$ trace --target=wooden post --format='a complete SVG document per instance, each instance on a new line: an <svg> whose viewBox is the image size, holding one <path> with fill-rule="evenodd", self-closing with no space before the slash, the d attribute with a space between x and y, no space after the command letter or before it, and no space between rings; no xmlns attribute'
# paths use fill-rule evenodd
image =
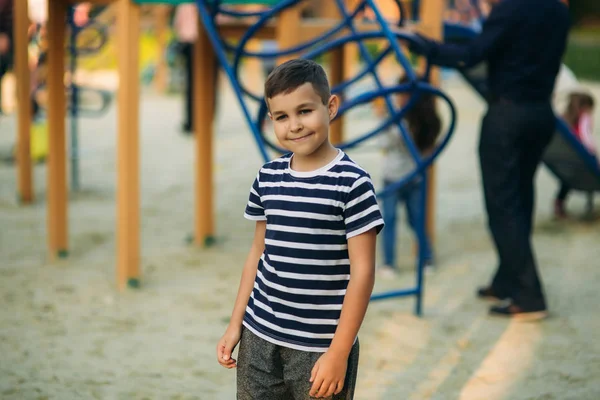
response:
<svg viewBox="0 0 600 400"><path fill-rule="evenodd" d="M67 256L68 240L67 207L68 195L67 191L65 122L66 100L64 81L65 63L65 32L67 12L67 3L63 0L51 0L48 5L48 37L53 39L48 41L48 128L49 142L47 184L48 242L50 258Z"/></svg>
<svg viewBox="0 0 600 400"><path fill-rule="evenodd" d="M346 46L343 46L331 51L331 63L329 71L329 78L331 87L338 85L343 82L345 73L344 68L345 50ZM331 128L329 138L333 145L339 144L343 141L344 135L344 122L343 118L338 118L331 124ZM336 3L332 1L328 1L323 4L323 17L328 19L337 20L342 20L342 15L337 7ZM344 96L340 93L340 103L344 101Z"/></svg>
<svg viewBox="0 0 600 400"><path fill-rule="evenodd" d="M140 15L139 6L130 0L118 0L117 21L119 88L118 93L117 172L117 284L119 289L123 289L127 285L138 288L140 275L139 198L139 57Z"/></svg>
<svg viewBox="0 0 600 400"><path fill-rule="evenodd" d="M280 13L276 25L276 38L279 50L287 49L294 46L297 42L300 29L300 20L301 16L299 7L291 7ZM277 59L277 64L281 64L298 56L294 54L289 54L291 55L282 56Z"/></svg>
<svg viewBox="0 0 600 400"><path fill-rule="evenodd" d="M345 54L344 47L340 47L332 51L330 78L330 85L333 87L343 82L345 73L344 72L344 62ZM342 117L340 117L332 122L330 132L330 140L333 145L337 145L343 142L344 133L344 121ZM343 93L339 93L340 104L343 103L344 99Z"/></svg>
<svg viewBox="0 0 600 400"><path fill-rule="evenodd" d="M333 87L343 82L345 75L344 69L345 65L344 61L345 57L345 45L331 51L330 80L330 85ZM330 140L333 145L340 144L343 140L343 133L344 129L343 118L338 118L331 124L330 135ZM323 3L323 17L330 19L341 20L342 16L335 2L331 1ZM340 104L344 100L343 95L340 93Z"/></svg>
<svg viewBox="0 0 600 400"><path fill-rule="evenodd" d="M256 93L261 93L263 89L264 76L263 61L259 58L255 58L249 57L243 61L243 75L247 81L245 82L250 90ZM246 45L246 50L256 52L261 51L262 45L262 41L258 39L250 39Z"/></svg>
<svg viewBox="0 0 600 400"><path fill-rule="evenodd" d="M443 40L443 13L445 9L445 0L421 0L420 18L422 25L421 31L429 37L438 40ZM433 163L428 171L428 178L426 220L426 227L432 246L435 241L435 215L436 209L435 205L436 201L436 179L437 179L435 166ZM439 85L440 79L439 68L433 68L431 72L431 81L432 85Z"/></svg>
<svg viewBox="0 0 600 400"><path fill-rule="evenodd" d="M18 198L21 203L31 203L34 197L33 188L32 169L32 165L30 153L30 142L31 120L32 113L30 97L30 74L28 62L28 36L27 34L29 22L28 13L28 1L16 1L14 5L14 41L11 45L14 49L16 79L17 99L18 108L17 117L17 144L18 152L16 156L18 187Z"/></svg>
<svg viewBox="0 0 600 400"><path fill-rule="evenodd" d="M211 245L214 241L213 168L213 130L216 96L216 55L204 27L199 21L198 34L198 39L194 45L193 56L194 74L193 103L196 146L195 175L196 180L195 193L195 226L194 241L196 245L207 246Z"/></svg>

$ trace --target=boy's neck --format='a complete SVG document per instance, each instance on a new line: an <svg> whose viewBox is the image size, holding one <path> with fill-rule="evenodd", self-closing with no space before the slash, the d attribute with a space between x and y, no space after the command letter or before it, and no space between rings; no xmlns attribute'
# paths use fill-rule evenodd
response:
<svg viewBox="0 0 600 400"><path fill-rule="evenodd" d="M340 151L328 141L326 142L312 153L308 155L302 155L294 153L291 161L290 168L298 172L307 172L314 171L325 166L335 159L339 152Z"/></svg>

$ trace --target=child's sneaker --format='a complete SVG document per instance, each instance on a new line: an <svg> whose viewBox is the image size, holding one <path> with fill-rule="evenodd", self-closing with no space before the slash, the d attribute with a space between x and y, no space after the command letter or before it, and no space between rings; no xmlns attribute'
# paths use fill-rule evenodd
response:
<svg viewBox="0 0 600 400"><path fill-rule="evenodd" d="M565 208L564 201L560 200L556 199L558 200L555 200L554 209L554 214L557 219L563 219L567 217L566 209Z"/></svg>
<svg viewBox="0 0 600 400"><path fill-rule="evenodd" d="M434 265L433 261L428 261L424 263L424 272L427 274L431 274L435 272L436 270L435 263Z"/></svg>
<svg viewBox="0 0 600 400"><path fill-rule="evenodd" d="M384 266L379 266L376 271L378 275L385 279L389 279L397 277L397 269L391 266L387 265L382 265Z"/></svg>

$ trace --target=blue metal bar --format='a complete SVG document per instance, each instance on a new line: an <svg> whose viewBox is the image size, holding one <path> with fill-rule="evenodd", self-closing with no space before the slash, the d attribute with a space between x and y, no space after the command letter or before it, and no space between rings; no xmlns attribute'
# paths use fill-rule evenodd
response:
<svg viewBox="0 0 600 400"><path fill-rule="evenodd" d="M250 12L246 11L239 11L232 9L231 9L226 5L222 5L224 6L219 6L218 11L218 12L223 14L226 15L238 18L255 17L260 17L264 15L267 11L268 10L254 11Z"/></svg>
<svg viewBox="0 0 600 400"><path fill-rule="evenodd" d="M397 290L386 292L375 294L370 297L370 301L374 301L387 299L399 297L403 297L416 295L420 292L418 288L411 288L405 289Z"/></svg>
<svg viewBox="0 0 600 400"><path fill-rule="evenodd" d="M416 269L416 285L414 288L376 293L371 296L371 301L378 300L410 296L415 295L415 315L422 316L424 285L424 270L426 253L424 244L426 240L426 220L427 216L425 211L427 202L427 175L424 171L420 174L421 178L419 185L419 189L422 194L420 201L421 212L417 221L415 228L419 245L418 254L415 267Z"/></svg>
<svg viewBox="0 0 600 400"><path fill-rule="evenodd" d="M421 194L421 205L420 203L421 211L417 223L416 231L418 238L419 248L418 255L416 276L418 292L416 297L415 308L415 314L421 316L422 312L424 277L425 248L424 244L427 239L426 225L427 211L426 213L427 197L427 173L423 170L420 186Z"/></svg>

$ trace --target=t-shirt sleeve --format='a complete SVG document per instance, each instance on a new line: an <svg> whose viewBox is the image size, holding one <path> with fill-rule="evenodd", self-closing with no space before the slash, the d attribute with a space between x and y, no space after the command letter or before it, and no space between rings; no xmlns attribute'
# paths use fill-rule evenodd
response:
<svg viewBox="0 0 600 400"><path fill-rule="evenodd" d="M263 205L261 200L259 184L260 172L254 181L250 190L249 198L245 209L244 216L246 219L256 221L264 221L267 219L265 213Z"/></svg>
<svg viewBox="0 0 600 400"><path fill-rule="evenodd" d="M384 222L377 201L374 188L370 177L367 175L359 178L353 185L348 195L344 211L344 218L346 230L346 238L349 239L375 228L378 234L383 228Z"/></svg>

